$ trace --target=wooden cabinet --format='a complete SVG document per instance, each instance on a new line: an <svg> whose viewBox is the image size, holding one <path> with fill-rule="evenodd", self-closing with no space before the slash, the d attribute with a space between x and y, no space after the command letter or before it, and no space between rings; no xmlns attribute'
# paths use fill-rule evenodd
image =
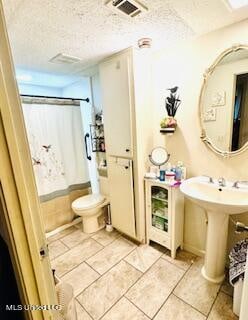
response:
<svg viewBox="0 0 248 320"><path fill-rule="evenodd" d="M106 147L106 156L108 168L108 176L110 188L110 198L112 222L115 228L140 242L144 243L146 239L145 224L144 175L147 170L148 156L153 147L152 143L153 129L151 125L152 114L151 113L151 81L150 58L149 51L143 51L129 48L112 56L101 62L99 66L101 91L102 99L105 137Z"/></svg>
<svg viewBox="0 0 248 320"><path fill-rule="evenodd" d="M132 72L131 56L125 53L124 53L110 59L100 64L100 77L102 93L103 110L104 114L106 147L107 151L110 156L127 157L133 157L133 145L132 120L133 104L131 94L131 85L130 87Z"/></svg>
<svg viewBox="0 0 248 320"><path fill-rule="evenodd" d="M176 257L176 251L178 247L183 247L183 235L184 213L184 198L178 187L169 186L166 182L162 182L158 180L151 180L145 179L146 191L146 215L147 237L147 243L151 240L160 244L171 250L172 259Z"/></svg>
<svg viewBox="0 0 248 320"><path fill-rule="evenodd" d="M110 157L108 164L108 173L110 190L111 200L111 209L112 223L114 227L131 237L136 238L135 222L134 203L133 180L133 167L132 160L114 157Z"/></svg>

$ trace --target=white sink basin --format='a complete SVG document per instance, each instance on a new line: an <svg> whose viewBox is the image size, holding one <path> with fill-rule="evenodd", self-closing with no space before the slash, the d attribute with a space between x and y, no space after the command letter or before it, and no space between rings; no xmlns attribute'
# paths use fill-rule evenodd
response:
<svg viewBox="0 0 248 320"><path fill-rule="evenodd" d="M229 182L226 187L220 187L217 182L211 184L206 177L195 177L186 180L181 184L180 188L184 195L205 210L206 210L208 218L208 224L206 248L205 261L202 271L203 276L208 280L215 283L221 282L225 277L225 265L228 230L229 215L241 213L248 211L248 188L233 188Z"/></svg>
<svg viewBox="0 0 248 320"><path fill-rule="evenodd" d="M208 178L204 177L196 177L185 180L180 187L181 191L189 198L200 206L206 210L212 210L218 213L236 214L248 211L248 188L234 188L227 184L227 187L219 187L217 182L213 183L208 183Z"/></svg>

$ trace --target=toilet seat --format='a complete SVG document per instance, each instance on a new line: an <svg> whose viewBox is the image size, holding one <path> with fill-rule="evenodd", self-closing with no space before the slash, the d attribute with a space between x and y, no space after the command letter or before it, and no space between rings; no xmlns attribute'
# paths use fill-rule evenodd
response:
<svg viewBox="0 0 248 320"><path fill-rule="evenodd" d="M104 202L106 198L103 195L99 194L92 194L84 196L83 196L75 200L72 204L72 208L78 210L87 210L96 207Z"/></svg>

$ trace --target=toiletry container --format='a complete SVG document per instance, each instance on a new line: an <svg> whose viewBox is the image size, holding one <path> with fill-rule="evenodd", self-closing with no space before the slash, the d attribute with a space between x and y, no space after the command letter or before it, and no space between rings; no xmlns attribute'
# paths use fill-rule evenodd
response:
<svg viewBox="0 0 248 320"><path fill-rule="evenodd" d="M161 181L165 181L165 170L160 170L160 174L159 179Z"/></svg>
<svg viewBox="0 0 248 320"><path fill-rule="evenodd" d="M181 170L181 180L185 180L186 178L186 168L183 163L182 161L178 161L177 164L177 168L180 168Z"/></svg>
<svg viewBox="0 0 248 320"><path fill-rule="evenodd" d="M182 177L182 170L180 166L177 166L175 170L175 180L177 181L181 181Z"/></svg>
<svg viewBox="0 0 248 320"><path fill-rule="evenodd" d="M171 171L166 171L166 180L171 183L175 180L175 172Z"/></svg>

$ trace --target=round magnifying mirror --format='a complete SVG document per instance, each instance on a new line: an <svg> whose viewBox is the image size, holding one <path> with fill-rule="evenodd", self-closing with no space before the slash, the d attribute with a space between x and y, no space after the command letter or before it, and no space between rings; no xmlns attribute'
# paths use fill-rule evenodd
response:
<svg viewBox="0 0 248 320"><path fill-rule="evenodd" d="M149 156L149 158L152 164L159 167L165 164L169 159L170 155L165 148L161 147L157 147L155 148L154 148Z"/></svg>

